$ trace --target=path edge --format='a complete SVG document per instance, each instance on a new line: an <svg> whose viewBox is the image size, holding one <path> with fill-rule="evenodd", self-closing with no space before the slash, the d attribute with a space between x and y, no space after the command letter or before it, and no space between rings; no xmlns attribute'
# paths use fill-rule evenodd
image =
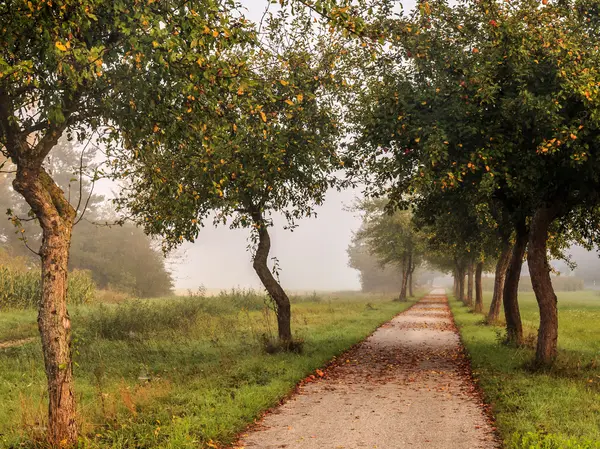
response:
<svg viewBox="0 0 600 449"><path fill-rule="evenodd" d="M312 373L297 382L292 389L273 405L264 411L241 431L236 436L235 440L231 443L222 447L222 449L243 449L244 445L240 445L240 440L247 433L258 429L265 417L272 413L276 409L285 404L295 396L300 393L300 388L309 383L321 380L321 377L316 377ZM323 365L317 368L325 373L330 369L334 367L337 361L344 358L345 355L355 350L367 340L376 332L381 328L399 316L409 311L424 298L431 294L432 290L421 295L406 309L396 314L388 320L381 324L365 337L361 340L348 348L338 355L330 359ZM453 316L451 321L454 323Z"/></svg>
<svg viewBox="0 0 600 449"><path fill-rule="evenodd" d="M470 393L476 396L488 422L493 432L495 443L499 449L504 448L504 442L498 428L496 417L493 411L493 404L488 401L486 397L485 392L481 386L478 379L473 373L471 356L464 342L463 336L460 330L460 326L456 322L454 313L450 304L451 299L455 301L459 301L454 296L450 296L446 293L444 293L448 302L448 307L450 314L453 328L458 336L459 340L460 367L467 379L470 385L474 387Z"/></svg>

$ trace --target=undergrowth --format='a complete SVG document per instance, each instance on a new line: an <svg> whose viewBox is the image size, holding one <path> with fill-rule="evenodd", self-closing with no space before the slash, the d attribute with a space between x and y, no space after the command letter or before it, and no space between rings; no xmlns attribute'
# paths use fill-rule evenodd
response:
<svg viewBox="0 0 600 449"><path fill-rule="evenodd" d="M267 298L259 293L236 290L213 298L195 294L185 298L126 301L118 304L82 306L72 309L74 339L76 392L83 447L92 449L157 448L195 449L227 444L263 411L274 405L291 391L297 382L367 336L377 327L413 303L393 303L392 298L373 295L316 295L292 298L292 328L295 339L303 342L301 352L279 351L265 352L265 341L274 341L277 334L276 320ZM43 434L47 411L45 390L46 386L40 346L36 338L33 343L0 351L0 398L0 447L33 447ZM27 311L19 317L35 324L35 312ZM4 323L0 313L0 335Z"/></svg>

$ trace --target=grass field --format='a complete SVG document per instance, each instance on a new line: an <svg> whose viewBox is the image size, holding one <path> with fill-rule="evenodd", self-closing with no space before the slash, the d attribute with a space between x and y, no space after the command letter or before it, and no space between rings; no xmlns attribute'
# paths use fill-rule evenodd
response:
<svg viewBox="0 0 600 449"><path fill-rule="evenodd" d="M392 302L390 297L358 295L297 298L293 301L293 328L296 337L305 340L302 354L277 353L270 355L265 352L265 343L276 334L274 314L266 309L263 296L239 292L214 298L187 298L139 301L72 308L74 334L76 391L79 402L79 419L86 448L202 448L230 442L250 422L289 393L297 382L338 354L363 339L381 324L413 303ZM33 343L0 351L0 447L28 447L43 435L46 410L45 387L41 349L37 340ZM35 335L35 311L0 312L0 341Z"/></svg>
<svg viewBox="0 0 600 449"><path fill-rule="evenodd" d="M559 356L553 369L546 372L534 372L530 369L539 314L533 293L522 293L519 297L523 321L528 335L528 348L516 349L502 345L502 327L485 326L482 322L483 316L472 313L458 301L452 300L451 305L464 342L470 355L475 376L483 390L488 402L492 403L499 430L507 448L522 448L533 449L600 448L600 293L590 291L559 293ZM490 293L485 299L487 306L492 298Z"/></svg>

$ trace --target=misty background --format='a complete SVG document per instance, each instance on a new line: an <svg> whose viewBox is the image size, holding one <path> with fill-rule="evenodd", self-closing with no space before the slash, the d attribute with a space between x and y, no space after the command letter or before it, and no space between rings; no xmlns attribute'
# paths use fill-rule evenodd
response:
<svg viewBox="0 0 600 449"><path fill-rule="evenodd" d="M353 212L348 209L361 195L361 189L347 189L343 191L330 190L323 205L316 208L317 217L298 220L293 231L285 228L287 221L280 215L273 215L273 226L270 231L272 242L271 256L280 269L279 275L283 288L293 291L310 291L361 290L360 272L349 266L348 250L354 232L358 230L362 221L357 212ZM195 243L186 242L169 256L166 263L168 270L172 273L175 290L181 293L203 287L211 290L228 289L233 287L262 289L262 285L253 269L250 250L250 229L231 229L226 225L212 226L211 220L207 220ZM600 271L600 261L595 251L589 252L582 248L577 247L567 251L578 266L575 273L586 281L588 287L595 287L596 273ZM263 16L266 8L275 11L279 6L264 0L242 0L250 20L259 22ZM105 179L96 182L95 193L109 200L118 194L118 185ZM552 266L563 275L574 274L564 262L554 261ZM405 11L413 9L415 1L401 2ZM439 284L443 281L439 273L435 281ZM526 263L523 274L528 275ZM96 161L102 155L96 154ZM79 233L76 226L74 234Z"/></svg>

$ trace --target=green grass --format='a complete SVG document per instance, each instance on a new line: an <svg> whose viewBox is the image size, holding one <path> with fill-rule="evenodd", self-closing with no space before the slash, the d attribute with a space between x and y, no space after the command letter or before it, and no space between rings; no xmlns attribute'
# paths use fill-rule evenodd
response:
<svg viewBox="0 0 600 449"><path fill-rule="evenodd" d="M0 342L3 342L37 336L36 312L31 310L12 310L8 311L0 312Z"/></svg>
<svg viewBox="0 0 600 449"><path fill-rule="evenodd" d="M483 325L483 315L472 313L460 303L452 299L451 305L465 345L471 358L474 374L483 390L488 402L492 404L500 433L507 448L554 448L558 449L569 448L600 448L600 335L600 297L598 292L577 292L559 293L559 354L555 368L545 372L536 372L530 369L539 314L533 293L521 293L519 299L522 316L530 347L518 349L502 345L503 328ZM486 295L486 305L490 303L491 295Z"/></svg>
<svg viewBox="0 0 600 449"><path fill-rule="evenodd" d="M296 383L332 358L363 339L383 323L413 303L393 303L390 297L360 295L356 296L315 296L293 300L293 329L295 337L305 340L302 354L280 353L269 355L264 352L264 342L276 334L274 314L266 310L261 296L235 292L231 295L214 298L169 299L132 302L119 305L100 305L80 307L72 310L76 357L76 393L79 400L79 419L83 435L82 448L201 448L212 442L227 444L263 411L274 405L291 391ZM45 383L40 345L37 341L20 347L0 350L0 447L31 446L42 436L46 410ZM0 314L0 335L10 335L11 322L35 324L35 312ZM150 381L138 380L150 376Z"/></svg>

